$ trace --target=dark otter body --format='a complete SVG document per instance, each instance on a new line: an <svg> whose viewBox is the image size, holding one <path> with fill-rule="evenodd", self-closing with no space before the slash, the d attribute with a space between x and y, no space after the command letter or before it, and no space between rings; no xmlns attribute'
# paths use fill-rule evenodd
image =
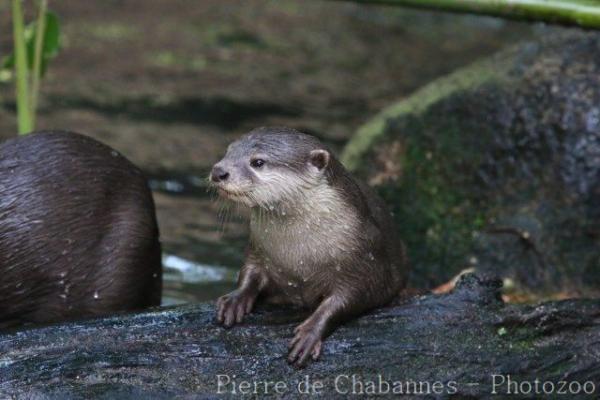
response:
<svg viewBox="0 0 600 400"><path fill-rule="evenodd" d="M320 353L322 340L339 324L372 308L386 304L394 298L405 285L407 269L403 246L395 235L390 214L381 200L367 187L357 182L316 138L287 128L262 128L251 132L230 146L226 155L213 169L210 177L222 196L252 207L251 236L247 258L241 271L237 290L218 300L218 321L228 326L241 322L260 295L270 302L289 303L317 310L296 329L296 337L292 340L289 361L301 366L311 357L316 359Z"/></svg>
<svg viewBox="0 0 600 400"><path fill-rule="evenodd" d="M140 170L111 148L82 135L64 132L42 132L4 142L0 146L0 328L27 323L50 322L106 314L117 311L138 309L159 304L161 295L161 254L153 200L145 179Z"/></svg>

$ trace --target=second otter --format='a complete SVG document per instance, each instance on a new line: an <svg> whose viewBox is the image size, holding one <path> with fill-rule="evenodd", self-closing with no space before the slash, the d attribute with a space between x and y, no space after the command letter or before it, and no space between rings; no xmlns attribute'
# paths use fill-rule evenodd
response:
<svg viewBox="0 0 600 400"><path fill-rule="evenodd" d="M213 167L210 180L222 196L252 208L250 244L246 260L240 272L237 290L218 299L217 320L227 327L240 322L252 309L259 296L270 302L287 303L315 309L314 313L295 329L295 335L290 344L289 362L301 366L320 355L322 342L339 324L372 308L386 304L405 286L407 270L403 246L395 237L390 215L382 201L367 187L355 181L336 158L316 138L288 128L258 128L230 145L224 158Z"/></svg>
<svg viewBox="0 0 600 400"><path fill-rule="evenodd" d="M0 308L0 330L31 324L49 323L111 314L116 312L137 310L160 304L162 280L161 247L152 194L141 171L113 149L86 136L63 131L47 131L11 139L0 144Z"/></svg>

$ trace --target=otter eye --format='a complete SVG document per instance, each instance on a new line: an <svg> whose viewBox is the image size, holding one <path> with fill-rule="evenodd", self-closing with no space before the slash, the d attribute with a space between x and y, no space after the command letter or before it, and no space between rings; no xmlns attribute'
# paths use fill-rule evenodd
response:
<svg viewBox="0 0 600 400"><path fill-rule="evenodd" d="M262 159L254 159L250 161L250 165L254 168L261 168L265 163L266 162Z"/></svg>

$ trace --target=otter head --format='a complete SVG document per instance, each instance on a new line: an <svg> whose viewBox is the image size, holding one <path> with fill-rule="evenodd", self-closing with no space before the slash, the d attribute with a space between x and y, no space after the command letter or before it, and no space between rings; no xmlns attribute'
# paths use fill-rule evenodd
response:
<svg viewBox="0 0 600 400"><path fill-rule="evenodd" d="M230 145L224 158L213 166L210 176L211 184L216 188L221 196L248 206L272 209L282 204L291 204L300 200L313 188L327 183L327 172L331 162L330 152L314 137L288 128L257 128Z"/></svg>

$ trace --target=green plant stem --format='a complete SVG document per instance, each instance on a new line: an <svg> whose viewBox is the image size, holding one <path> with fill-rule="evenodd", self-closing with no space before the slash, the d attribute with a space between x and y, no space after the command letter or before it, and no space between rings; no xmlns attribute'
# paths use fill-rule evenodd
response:
<svg viewBox="0 0 600 400"><path fill-rule="evenodd" d="M41 69L43 54L43 46L44 40L47 5L47 0L39 0L38 15L36 26L36 30L34 60L32 76L32 81L30 99L31 125L32 129L35 127L37 106L41 75Z"/></svg>
<svg viewBox="0 0 600 400"><path fill-rule="evenodd" d="M13 28L15 63L16 89L18 122L19 134L26 134L32 130L31 110L29 103L28 80L28 69L27 54L25 42L23 14L21 4L21 0L12 0L12 6Z"/></svg>
<svg viewBox="0 0 600 400"><path fill-rule="evenodd" d="M369 4L382 4L455 12L479 14L501 17L510 19L534 21L541 21L566 25L574 25L587 28L600 28L600 2L592 0L343 0Z"/></svg>

